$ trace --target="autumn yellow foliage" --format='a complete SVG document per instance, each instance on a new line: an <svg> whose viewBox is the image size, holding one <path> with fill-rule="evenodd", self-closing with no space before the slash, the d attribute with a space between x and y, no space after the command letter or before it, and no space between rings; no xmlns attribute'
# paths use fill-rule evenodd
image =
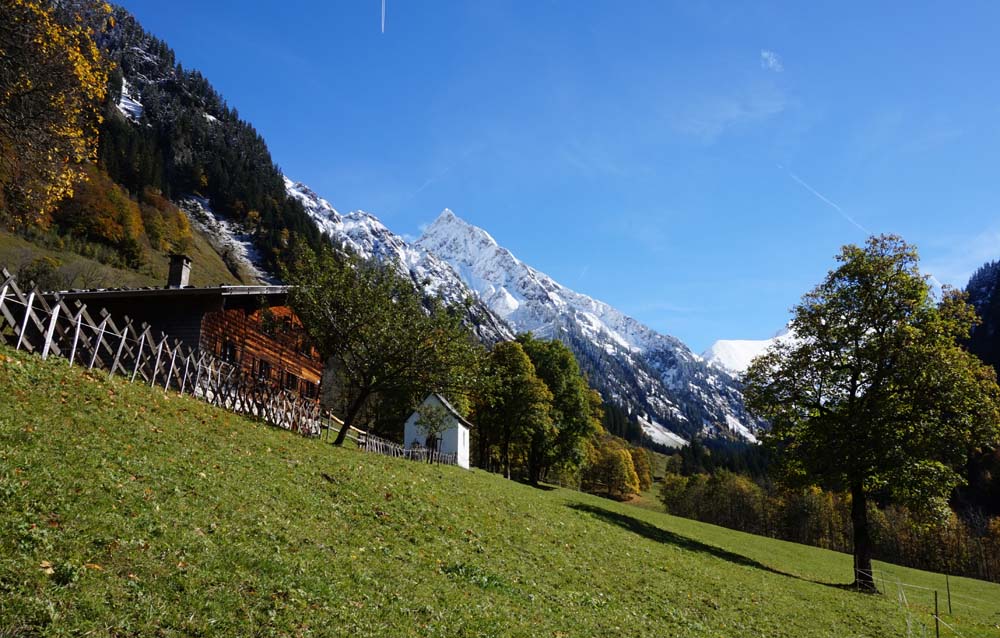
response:
<svg viewBox="0 0 1000 638"><path fill-rule="evenodd" d="M52 213L52 218L61 228L74 236L115 247L128 263L137 264L142 262L145 227L139 204L131 198L127 192L115 183L102 171L93 165L87 165L82 168L85 179L78 184L72 197L65 198Z"/></svg>
<svg viewBox="0 0 1000 638"><path fill-rule="evenodd" d="M0 0L0 220L9 225L46 225L53 210L59 201L72 194L75 185L84 178L83 165L96 159L98 133L101 121L100 106L106 91L109 64L103 59L88 28L81 23L61 24L46 3L30 0Z"/></svg>
<svg viewBox="0 0 1000 638"><path fill-rule="evenodd" d="M605 493L610 497L625 499L640 492L640 481L628 446L623 440L612 436L603 436L597 445L589 450L589 456L582 475L582 487L588 491Z"/></svg>

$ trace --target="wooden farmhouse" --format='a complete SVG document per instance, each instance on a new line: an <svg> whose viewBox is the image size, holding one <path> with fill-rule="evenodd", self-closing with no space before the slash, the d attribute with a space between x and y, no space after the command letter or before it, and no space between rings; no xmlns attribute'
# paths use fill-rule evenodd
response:
<svg viewBox="0 0 1000 638"><path fill-rule="evenodd" d="M147 323L156 334L162 333L192 348L197 348L236 365L245 373L263 382L296 392L306 398L318 400L323 366L318 353L309 344L302 324L287 305L289 287L276 285L193 287L188 285L191 260L183 255L172 256L167 288L75 290L58 293L67 302L79 301L94 309L103 308L117 321L126 317L136 324Z"/></svg>
<svg viewBox="0 0 1000 638"><path fill-rule="evenodd" d="M436 393L432 393L423 401L421 405L407 420L404 427L404 448L411 449L418 447L430 448L443 454L456 454L456 464L466 469L470 469L470 429L472 425L443 397ZM437 440L428 441L426 433L416 424L420 418L420 410L426 406L431 406L443 410L446 421L445 429L437 436Z"/></svg>

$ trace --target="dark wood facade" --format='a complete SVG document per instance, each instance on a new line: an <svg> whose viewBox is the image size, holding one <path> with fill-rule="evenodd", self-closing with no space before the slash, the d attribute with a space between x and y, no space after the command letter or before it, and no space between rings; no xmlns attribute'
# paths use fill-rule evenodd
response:
<svg viewBox="0 0 1000 638"><path fill-rule="evenodd" d="M259 309L233 308L207 313L202 320L200 341L202 350L212 353L224 360L238 365L245 372L261 380L271 382L309 398L318 399L322 368L318 354L308 343L304 329L296 316L286 305Z"/></svg>
<svg viewBox="0 0 1000 638"><path fill-rule="evenodd" d="M192 348L198 348L236 365L253 378L294 391L304 397L318 400L323 367L318 353L309 344L302 324L287 305L287 286L220 286L208 288L158 288L70 291L58 293L68 301L80 300L91 308L104 308L117 321L127 318L136 324L148 324L156 334L162 333Z"/></svg>

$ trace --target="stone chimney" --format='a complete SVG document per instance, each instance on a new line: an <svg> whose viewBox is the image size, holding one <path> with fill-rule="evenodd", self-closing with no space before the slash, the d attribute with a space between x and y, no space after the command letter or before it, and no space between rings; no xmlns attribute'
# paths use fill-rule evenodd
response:
<svg viewBox="0 0 1000 638"><path fill-rule="evenodd" d="M184 288L189 286L189 280L192 261L188 256L181 254L170 254L169 272L167 284L167 288Z"/></svg>

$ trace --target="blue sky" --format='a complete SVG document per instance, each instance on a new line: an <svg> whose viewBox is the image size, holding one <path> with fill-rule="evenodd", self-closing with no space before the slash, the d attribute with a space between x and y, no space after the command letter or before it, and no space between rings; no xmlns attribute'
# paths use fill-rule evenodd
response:
<svg viewBox="0 0 1000 638"><path fill-rule="evenodd" d="M945 283L963 285L977 265L1000 256L1000 103L999 4L969 3L931 8L929 3L757 3L482 0L425 2L388 0L385 33L380 32L380 0L266 2L123 0L146 28L172 45L185 67L200 69L231 104L262 133L286 174L311 186L340 210L367 209L400 234L415 235L445 207L489 232L521 259L577 290L607 302L701 351L718 338L766 338L782 327L793 304L827 272L840 245L864 240L868 233L896 232L920 248L924 267Z"/></svg>

